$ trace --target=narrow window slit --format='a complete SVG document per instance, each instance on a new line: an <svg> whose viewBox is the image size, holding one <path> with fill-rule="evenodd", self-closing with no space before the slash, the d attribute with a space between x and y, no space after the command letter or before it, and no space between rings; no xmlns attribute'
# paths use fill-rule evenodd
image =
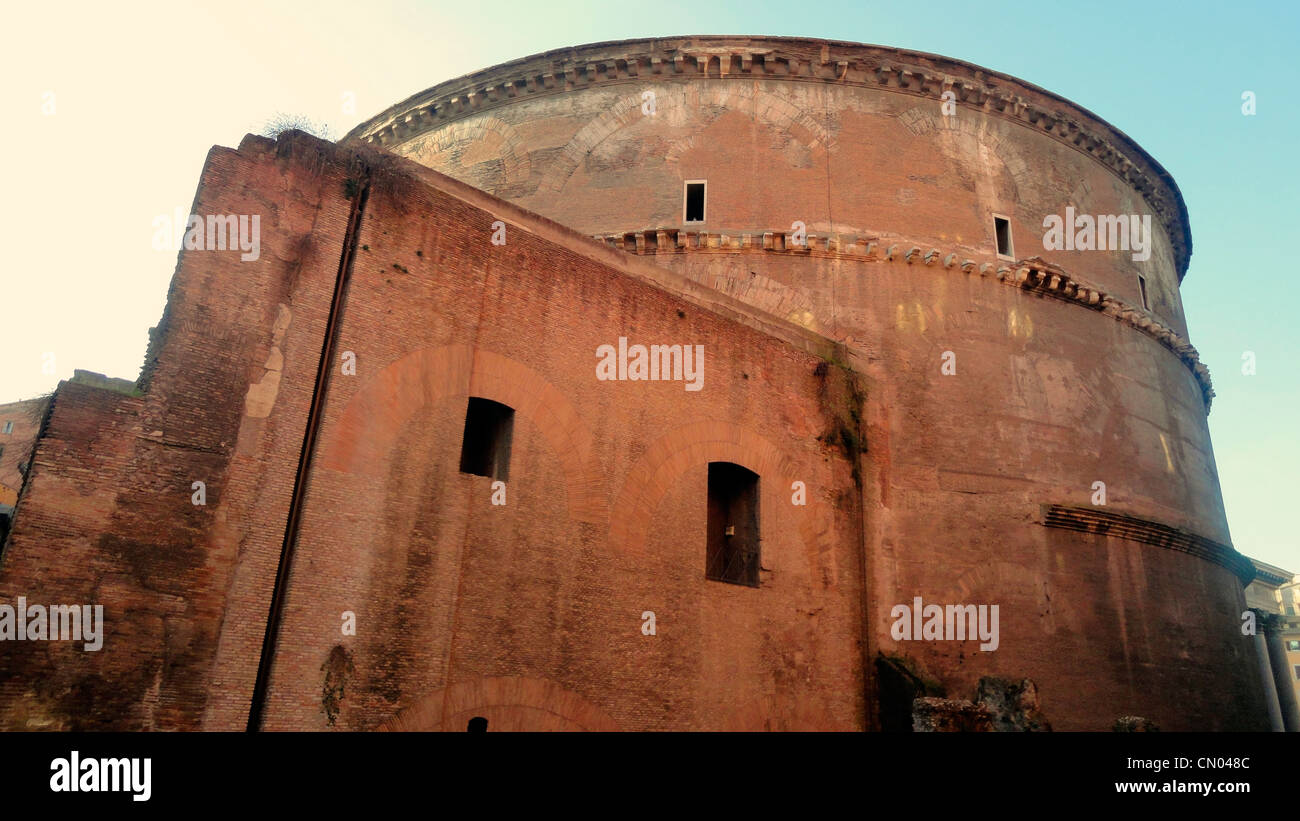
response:
<svg viewBox="0 0 1300 821"><path fill-rule="evenodd" d="M1009 219L999 216L994 216L997 255L1001 257L1014 258Z"/></svg>
<svg viewBox="0 0 1300 821"><path fill-rule="evenodd" d="M685 185L685 222L703 222L705 218L705 197L706 181L687 181Z"/></svg>

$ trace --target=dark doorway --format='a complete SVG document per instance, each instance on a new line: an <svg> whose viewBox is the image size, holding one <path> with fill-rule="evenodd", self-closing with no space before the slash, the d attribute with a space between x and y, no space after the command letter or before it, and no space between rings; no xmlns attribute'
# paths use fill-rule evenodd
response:
<svg viewBox="0 0 1300 821"><path fill-rule="evenodd" d="M706 577L712 580L757 587L759 566L759 476L743 467L729 462L713 462L708 464L708 505Z"/></svg>
<svg viewBox="0 0 1300 821"><path fill-rule="evenodd" d="M498 402L470 396L467 408L460 466L461 472L507 481L510 456L514 410Z"/></svg>

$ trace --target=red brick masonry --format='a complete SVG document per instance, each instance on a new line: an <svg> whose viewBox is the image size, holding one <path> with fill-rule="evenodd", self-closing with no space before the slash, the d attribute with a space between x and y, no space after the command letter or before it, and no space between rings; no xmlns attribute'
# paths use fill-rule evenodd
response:
<svg viewBox="0 0 1300 821"><path fill-rule="evenodd" d="M1168 408L1199 438L1205 419L1187 369L1152 340L1099 314L976 279L902 292L909 268L874 264L894 341L851 351L819 334L401 158L292 133L210 152L192 212L261 215L261 258L242 262L238 250L183 252L138 397L66 382L58 390L0 567L0 600L104 604L107 638L97 654L68 641L0 645L0 726L10 729L243 729L248 715L314 395L318 412L262 724L265 729L465 729L469 717L486 716L492 729L874 729L874 658L878 652L910 655L958 696L984 674L1034 679L1046 714L1058 729L1108 729L1118 715L1141 714L1168 729L1257 729L1264 718L1248 642L1237 635L1242 583L1220 563L1135 541L1042 526L1040 505L1084 501L1100 460L1120 511L1166 521L1201 491L1171 476L1127 409L1108 417L1100 446L1064 418L1081 394L1094 411L1122 392L1157 409L1166 401L1128 377L1085 377L1077 349L1123 349L1149 383L1172 385ZM761 570L757 589L704 579L708 462L731 461L760 474ZM975 642L900 646L889 639L889 607L912 599L1001 605L1000 649L981 654ZM515 408L507 505L491 504L491 480L458 471L466 403L474 395ZM679 381L598 381L596 349L623 336L647 344L703 345L704 389L686 392ZM945 286L949 333L940 340L907 329ZM1034 341L1007 334L1003 302L1033 318ZM347 283L335 310L335 356L317 379L339 276ZM962 379L939 376L939 352L956 348ZM1014 417L1003 402L1060 419L1057 427ZM1078 475L1078 488L1060 477L1060 458ZM356 635L342 634L343 612L355 613ZM807 505L792 504L794 482L806 486ZM505 245L492 244L493 222L505 223ZM342 371L344 351L355 355L355 376ZM655 613L655 634L642 632L644 612ZM194 482L204 482L205 505L194 505Z"/></svg>

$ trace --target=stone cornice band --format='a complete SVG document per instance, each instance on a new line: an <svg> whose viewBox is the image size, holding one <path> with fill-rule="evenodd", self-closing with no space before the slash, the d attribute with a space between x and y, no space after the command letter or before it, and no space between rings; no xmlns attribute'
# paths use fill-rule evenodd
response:
<svg viewBox="0 0 1300 821"><path fill-rule="evenodd" d="M641 79L742 79L756 76L867 87L931 98L937 106L943 93L951 90L961 104L1017 123L1048 136L1096 159L1142 195L1164 226L1173 246L1179 280L1185 275L1192 248L1186 208L1173 177L1128 136L1080 106L1025 81L948 57L871 45L801 38L698 36L598 43L533 55L441 83L394 106L353 129L343 140L359 140L385 147L400 144L442 124L526 97L552 94L607 83L632 82Z"/></svg>
<svg viewBox="0 0 1300 821"><path fill-rule="evenodd" d="M1179 528L1121 513L1116 513L1094 508L1045 505L1042 510L1044 526L1127 539L1190 554L1222 566L1235 574L1245 587L1256 577L1256 569L1249 559L1231 547Z"/></svg>
<svg viewBox="0 0 1300 821"><path fill-rule="evenodd" d="M967 273L1095 310L1153 338L1173 353L1190 369L1200 388L1207 415L1215 395L1208 369L1199 359L1198 351L1185 338L1153 317L1149 312L1136 308L1090 284L1073 277L1057 265L1035 257L1012 263L983 261L894 238L882 242L879 237L807 234L805 244L795 243L789 231L717 232L686 230L671 227L592 236L597 240L620 250L639 255L697 252L763 252L873 262L898 262Z"/></svg>

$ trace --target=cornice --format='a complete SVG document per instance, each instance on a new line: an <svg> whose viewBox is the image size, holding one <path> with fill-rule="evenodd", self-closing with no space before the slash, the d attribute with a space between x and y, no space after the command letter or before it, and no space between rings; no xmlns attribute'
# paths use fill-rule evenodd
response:
<svg viewBox="0 0 1300 821"><path fill-rule="evenodd" d="M1291 581L1294 575L1282 569L1255 559L1249 559L1256 570L1257 580L1264 582L1275 588L1285 585Z"/></svg>
<svg viewBox="0 0 1300 821"><path fill-rule="evenodd" d="M1011 263L977 255L967 256L969 250L947 252L895 237L807 234L803 245L793 241L791 233L783 230L712 232L666 227L631 232L593 235L594 239L626 252L639 255L670 253L758 253L901 264L971 275L1092 310L1107 316L1159 342L1186 365L1199 385L1207 416L1215 395L1209 371L1190 342L1146 311L1139 309L1045 260L1034 257Z"/></svg>
<svg viewBox="0 0 1300 821"><path fill-rule="evenodd" d="M1093 508L1044 505L1042 512L1044 526L1131 540L1196 556L1230 570L1238 577L1244 587L1256 577L1256 568L1248 558L1229 546L1180 528L1122 513Z"/></svg>
<svg viewBox="0 0 1300 821"><path fill-rule="evenodd" d="M1289 577L1281 576L1271 573L1256 566L1258 579L1274 587L1278 587L1289 581Z"/></svg>
<svg viewBox="0 0 1300 821"><path fill-rule="evenodd" d="M1092 157L1141 194L1164 226L1173 246L1179 281L1185 276L1192 246L1186 207L1173 177L1132 139L1090 111L1031 83L953 58L874 45L803 38L728 36L692 36L597 43L555 50L504 63L448 81L421 92L357 126L344 137L384 147L396 146L446 123L530 97L539 97L607 84L653 81L725 80L761 78L873 88L931 99L938 106L942 93L952 91L960 105L1014 122Z"/></svg>

